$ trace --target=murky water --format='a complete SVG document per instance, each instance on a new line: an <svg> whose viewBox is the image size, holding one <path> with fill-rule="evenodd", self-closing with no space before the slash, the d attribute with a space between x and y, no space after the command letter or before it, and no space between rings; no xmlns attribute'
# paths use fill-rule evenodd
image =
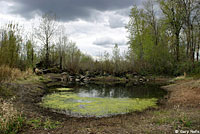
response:
<svg viewBox="0 0 200 134"><path fill-rule="evenodd" d="M83 97L98 97L102 98L106 97L113 98L158 98L163 96L166 92L159 87L159 85L152 84L136 86L129 86L125 84L116 84L112 85L104 84L97 84L99 85L93 84L89 84L91 85L88 85L80 87L76 87L74 88L74 92L77 93L78 96Z"/></svg>
<svg viewBox="0 0 200 134"><path fill-rule="evenodd" d="M163 97L166 93L164 90L160 89L158 85L152 84L137 86L131 86L124 84L114 84L116 85L100 84L97 85L93 84L82 86L74 86L71 90L67 87L62 87L62 92L58 92L45 96L41 105L45 107L51 108L57 111L57 112L61 112L72 116L85 117L102 117L120 114L123 114L135 111L141 111L146 109L150 107L156 107L156 104L159 98ZM64 89L66 88L66 92Z"/></svg>

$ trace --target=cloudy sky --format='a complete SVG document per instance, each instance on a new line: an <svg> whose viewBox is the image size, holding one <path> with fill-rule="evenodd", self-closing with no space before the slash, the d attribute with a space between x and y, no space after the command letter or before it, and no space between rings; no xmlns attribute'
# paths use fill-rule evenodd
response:
<svg viewBox="0 0 200 134"><path fill-rule="evenodd" d="M26 30L29 29L32 24L34 24L37 17L44 13L50 12L54 12L58 16L60 20L64 25L66 30L66 34L70 37L70 39L77 43L77 46L84 52L93 56L97 56L105 51L112 52L112 49L115 43L119 44L121 51L126 50L128 46L126 45L127 39L127 32L124 25L128 24L130 8L134 5L140 5L142 2L142 0L0 0L0 23L16 22L17 23L23 24Z"/></svg>

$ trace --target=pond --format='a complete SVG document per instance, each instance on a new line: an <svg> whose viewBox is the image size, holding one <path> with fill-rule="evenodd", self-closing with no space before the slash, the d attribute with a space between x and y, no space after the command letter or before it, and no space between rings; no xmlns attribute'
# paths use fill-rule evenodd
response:
<svg viewBox="0 0 200 134"><path fill-rule="evenodd" d="M158 86L160 85L151 84L136 86L132 86L125 84L115 84L111 85L105 84L89 84L87 85L81 86L63 87L55 88L58 92L53 93L47 95L43 97L41 105L47 108L51 108L53 110L57 112L64 113L71 116L80 117L106 117L120 114L124 114L136 111L142 111L148 108L157 106L157 101L167 93Z"/></svg>

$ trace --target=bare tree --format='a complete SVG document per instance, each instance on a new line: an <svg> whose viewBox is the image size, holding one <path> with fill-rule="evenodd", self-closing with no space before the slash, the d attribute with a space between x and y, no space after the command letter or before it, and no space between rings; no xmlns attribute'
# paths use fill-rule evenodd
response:
<svg viewBox="0 0 200 134"><path fill-rule="evenodd" d="M39 39L44 46L45 50L45 67L48 68L50 64L49 57L49 50L51 42L52 40L53 42L53 39L58 27L57 20L56 22L57 18L56 15L48 13L49 14L44 14L41 19L40 22L39 27L37 28L35 28L36 38Z"/></svg>
<svg viewBox="0 0 200 134"><path fill-rule="evenodd" d="M57 44L59 56L59 61L60 69L63 69L64 66L65 68L66 64L66 54L68 42L68 37L64 34L64 30L65 30L64 26L60 26L59 31L60 36L59 34L59 40Z"/></svg>
<svg viewBox="0 0 200 134"><path fill-rule="evenodd" d="M147 19L148 24L150 24L151 28L153 33L152 34L154 37L154 43L157 47L159 40L159 33L158 29L159 31L158 22L156 16L155 6L153 5L155 5L155 1L151 0L149 0L145 2L144 3L145 10L144 10L146 17L146 21Z"/></svg>

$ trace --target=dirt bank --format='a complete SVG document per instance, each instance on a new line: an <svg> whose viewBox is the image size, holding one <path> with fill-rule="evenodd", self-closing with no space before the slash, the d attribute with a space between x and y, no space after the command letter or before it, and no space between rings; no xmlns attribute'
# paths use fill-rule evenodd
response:
<svg viewBox="0 0 200 134"><path fill-rule="evenodd" d="M186 107L200 107L200 80L186 79L182 80L181 80L174 82L176 83L167 86L162 87L171 93L169 100L168 98L167 105L177 106Z"/></svg>

